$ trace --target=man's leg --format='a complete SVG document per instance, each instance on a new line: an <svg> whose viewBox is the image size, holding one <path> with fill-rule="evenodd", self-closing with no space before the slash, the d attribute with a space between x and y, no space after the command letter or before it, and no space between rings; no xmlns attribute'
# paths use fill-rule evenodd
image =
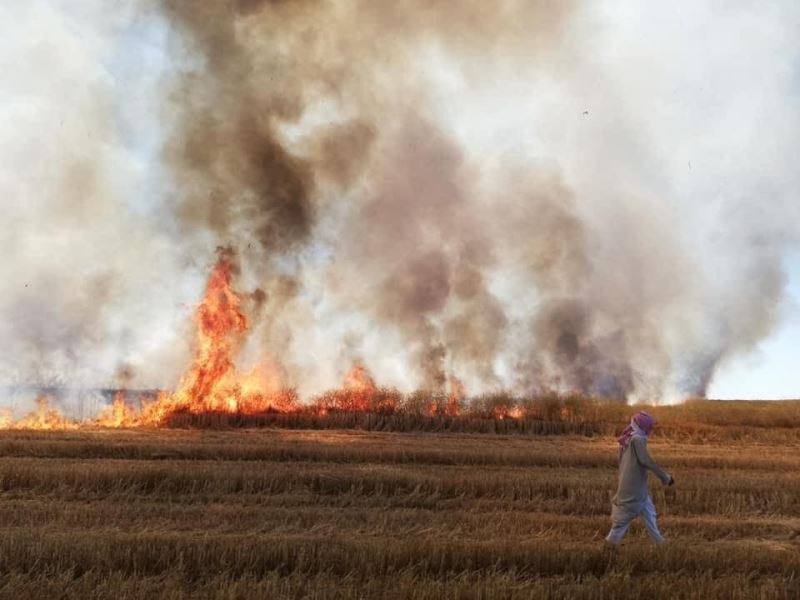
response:
<svg viewBox="0 0 800 600"><path fill-rule="evenodd" d="M636 517L635 513L626 510L618 506L612 507L612 527L605 539L607 542L615 546L619 544L624 536L632 520Z"/></svg>
<svg viewBox="0 0 800 600"><path fill-rule="evenodd" d="M666 539L662 535L659 530L657 523L657 516L655 506L649 494L644 504L643 510L641 515L650 536L658 544L662 544L666 543Z"/></svg>

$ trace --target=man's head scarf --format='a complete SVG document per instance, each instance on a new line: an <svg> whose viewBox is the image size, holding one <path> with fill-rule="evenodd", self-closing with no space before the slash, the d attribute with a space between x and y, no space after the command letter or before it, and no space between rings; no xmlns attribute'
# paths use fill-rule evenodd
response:
<svg viewBox="0 0 800 600"><path fill-rule="evenodd" d="M641 411L632 417L630 423L623 431L621 435L617 440L622 448L627 448L633 435L638 435L646 438L652 431L654 421L651 415L644 411Z"/></svg>

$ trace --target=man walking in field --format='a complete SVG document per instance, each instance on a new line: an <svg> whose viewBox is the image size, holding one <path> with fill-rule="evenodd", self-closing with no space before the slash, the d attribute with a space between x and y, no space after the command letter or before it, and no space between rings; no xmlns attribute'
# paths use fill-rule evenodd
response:
<svg viewBox="0 0 800 600"><path fill-rule="evenodd" d="M630 524L635 518L641 516L650 535L657 544L666 543L657 526L655 506L648 492L647 481L648 469L654 472L665 485L673 485L674 479L651 458L647 448L647 439L652 430L654 422L652 417L646 412L640 411L632 419L619 438L619 479L617 492L613 500L612 517L612 527L605 540L614 547L620 543Z"/></svg>

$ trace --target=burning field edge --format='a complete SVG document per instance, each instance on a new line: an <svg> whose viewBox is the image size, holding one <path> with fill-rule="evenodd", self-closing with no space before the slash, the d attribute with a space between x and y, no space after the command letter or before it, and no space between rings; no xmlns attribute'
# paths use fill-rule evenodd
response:
<svg viewBox="0 0 800 600"><path fill-rule="evenodd" d="M694 400L671 406L631 406L603 399L559 395L522 399L503 394L480 397L458 403L458 413L447 412L453 401L447 397L419 392L409 395L383 390L368 391L332 390L311 404L282 411L272 409L255 412L177 410L166 415L161 422L148 424L136 421L122 394L97 418L81 421L68 419L50 407L46 397L39 398L37 409L22 420L0 422L0 429L56 431L72 430L177 428L182 429L226 429L267 428L301 430L331 430L344 429L395 432L436 432L538 436L577 435L587 437L616 436L632 411L644 408L654 415L660 436L678 440L709 440L766 439L792 443L800 440L800 400L772 401L740 401Z"/></svg>
<svg viewBox="0 0 800 600"><path fill-rule="evenodd" d="M625 419L630 408L619 398L594 398L580 391L540 390L522 397L504 391L470 397L461 381L451 373L439 382L438 388L407 393L378 386L364 364L353 364L340 388L327 391L303 403L294 388L285 382L280 370L263 363L245 372L237 367L236 359L250 326L247 304L258 298L238 293L232 285L238 270L235 252L229 248L219 248L218 259L209 276L202 302L195 309L194 318L196 329L193 360L174 390L133 393L118 389L112 403L90 418L74 419L64 415L45 393L37 398L37 409L19 419L9 411L0 414L0 429L70 429L84 427L213 427L355 428L399 431L418 430L548 434L573 433L588 435L610 434ZM681 427L750 426L793 427L798 423L799 403L779 402L766 405L726 403L697 400L678 407L659 406L649 409L666 424L681 423Z"/></svg>

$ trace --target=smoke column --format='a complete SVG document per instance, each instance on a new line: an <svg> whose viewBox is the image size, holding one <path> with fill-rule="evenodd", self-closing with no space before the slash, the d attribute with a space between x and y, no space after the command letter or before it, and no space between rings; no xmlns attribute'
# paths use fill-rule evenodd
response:
<svg viewBox="0 0 800 600"><path fill-rule="evenodd" d="M140 387L172 385L188 355L187 316L218 246L233 247L240 263L238 287L252 292L251 331L239 358L243 365L268 364L304 396L339 385L352 364L363 364L380 384L441 390L453 376L473 394L503 388L521 394L573 390L620 399L651 400L704 396L720 362L751 350L778 325L785 312L785 257L798 243L800 181L791 159L800 139L798 53L789 24L800 16L793 2L777 2L759 11L757 27L747 6L690 3L675 7L508 0L490 4L467 0L448 5L419 1L148 0L130 3L111 18L99 3L76 14L39 2L6 11L4 22L22 23L7 43L22 55L25 68L10 69L15 91L3 105L2 137L17 160L4 163L0 184L9 207L3 233L9 250L0 259L9 291L2 299L0 372L11 382L61 378L108 382L122 365ZM66 86L44 65L57 64L59 73L86 82L70 96L48 93ZM151 62L132 65L117 57L140 47L156 47ZM46 27L51 44L31 42L25 28Z"/></svg>

